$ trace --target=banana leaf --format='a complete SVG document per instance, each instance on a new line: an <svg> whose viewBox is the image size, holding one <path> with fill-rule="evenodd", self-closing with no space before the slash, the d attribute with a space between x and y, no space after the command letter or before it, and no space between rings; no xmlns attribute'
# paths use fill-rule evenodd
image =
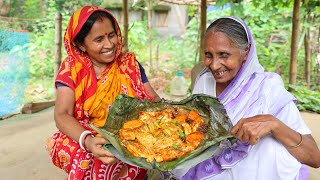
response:
<svg viewBox="0 0 320 180"><path fill-rule="evenodd" d="M152 102L148 100L143 101L126 95L120 94L116 98L110 109L105 125L102 127L96 127L90 123L89 126L104 137L109 140L110 144L106 144L104 147L112 153L117 158L129 164L141 167L147 169L155 169L166 172L171 170L191 167L213 156L219 149L220 142L226 140L232 143L234 142L235 138L230 132L232 125L230 120L222 104L218 100L217 98L202 94L194 94L178 102L169 100L162 99L161 101ZM179 106L185 109L190 110L194 109L201 115L204 121L209 127L204 138L196 149L190 153L176 160L165 162L147 162L145 158L139 158L132 155L125 147L121 145L120 139L118 133L124 123L130 120L137 119L140 111L161 111L164 107L169 105L175 107Z"/></svg>

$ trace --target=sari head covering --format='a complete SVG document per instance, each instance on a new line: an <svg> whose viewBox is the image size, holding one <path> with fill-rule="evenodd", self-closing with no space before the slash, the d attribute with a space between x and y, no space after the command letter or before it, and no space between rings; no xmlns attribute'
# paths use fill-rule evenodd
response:
<svg viewBox="0 0 320 180"><path fill-rule="evenodd" d="M305 125L300 118L299 112L294 106L295 99L291 94L286 91L280 76L274 73L267 73L259 63L252 34L246 24L240 19L233 17L222 17L232 19L242 25L246 32L248 41L250 44L250 49L246 60L234 78L218 97L219 101L223 104L234 126L241 118L251 117L260 114L272 114L282 121L288 126L299 131L304 134L309 132ZM239 141L232 145L225 142L220 143L218 154L189 169L183 169L170 172L178 179L253 179L279 179L279 177L286 179L294 179L299 171L301 164L294 158L290 155L283 145L275 140L270 134L260 139L259 143L253 146ZM212 96L216 96L216 82L210 70L206 66L199 74L196 79L193 94L207 94ZM292 113L294 117L288 117L292 111L298 114ZM286 166L289 162L290 166Z"/></svg>
<svg viewBox="0 0 320 180"><path fill-rule="evenodd" d="M238 18L229 16L231 17L222 17L228 19L232 19L236 21L242 25L246 32L248 41L248 44L250 44L250 47L247 59L245 61L235 77L234 78L222 93L218 97L221 102L224 103L232 99L232 95L233 97L237 92L238 91L242 89L238 87L248 80L252 74L257 73L264 72L264 69L259 62L256 51L256 49L252 34L246 23L242 20ZM212 95L212 96L216 96L215 87L215 82L214 78L211 73L208 73L210 71L207 66L206 68L205 68L201 71L196 80L197 84L195 86L193 91L196 92L208 93ZM203 82L203 77L200 81L200 77L207 73L208 76L205 80L209 83L207 83ZM211 82L214 81L214 83Z"/></svg>
<svg viewBox="0 0 320 180"><path fill-rule="evenodd" d="M94 6L85 6L85 7L78 9L72 16L67 27L64 39L64 43L68 56L62 64L56 79L56 83L58 82L67 85L75 91L76 103L74 115L78 120L91 118L91 122L98 126L103 126L108 113L108 109L118 94L125 94L143 99L149 99L153 100L151 96L149 96L145 89L141 79L140 70L134 54L130 53L122 54L122 38L120 28L115 18L105 9ZM108 64L107 68L104 70L99 79L96 77L91 60L87 53L83 52L77 47L75 45L74 40L84 24L92 13L96 12L101 11L108 13L113 18L115 29L118 39L118 44L114 61Z"/></svg>
<svg viewBox="0 0 320 180"><path fill-rule="evenodd" d="M88 126L88 121L99 127L104 125L111 105L118 94L124 94L141 99L153 99L146 91L142 82L138 61L136 59L134 53L122 53L122 38L119 26L115 18L105 9L94 6L84 6L73 13L67 27L64 38L64 44L68 56L62 63L56 78L56 86L62 84L72 89L75 93L75 102L73 115L85 129L92 131ZM81 149L78 143L59 131L47 140L47 149L53 162L56 166L66 171L69 175L68 179L124 179L143 179L146 174L146 170L134 166L128 165L120 161L113 164L106 164L94 157L92 153L87 152ZM118 39L118 44L116 52L115 59L107 65L105 69L98 78L94 70L93 65L87 53L80 50L74 43L75 38L85 23L92 14L98 11L104 12L110 15L114 22L115 29ZM104 18L104 16L97 18Z"/></svg>

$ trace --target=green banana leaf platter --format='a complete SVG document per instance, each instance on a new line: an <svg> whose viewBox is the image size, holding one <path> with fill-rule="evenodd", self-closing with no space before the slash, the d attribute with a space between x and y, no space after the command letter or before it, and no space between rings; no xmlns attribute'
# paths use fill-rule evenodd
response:
<svg viewBox="0 0 320 180"><path fill-rule="evenodd" d="M116 98L110 109L105 125L102 127L96 127L92 124L88 124L91 128L104 137L109 140L110 143L103 146L116 157L126 163L148 169L156 169L165 172L176 169L189 168L215 155L219 150L220 141L230 141L231 143L235 142L235 137L230 133L230 129L232 126L231 122L222 104L218 100L217 98L202 94L194 94L180 101L174 101L162 99L161 101L152 102L148 100L143 101L126 95L120 94ZM134 156L123 146L121 144L118 132L122 128L122 124L130 120L137 119L140 111L160 111L168 105L174 107L178 106L188 110L196 110L202 117L209 127L204 138L196 149L190 153L176 160L164 162L147 162L145 158L137 157Z"/></svg>

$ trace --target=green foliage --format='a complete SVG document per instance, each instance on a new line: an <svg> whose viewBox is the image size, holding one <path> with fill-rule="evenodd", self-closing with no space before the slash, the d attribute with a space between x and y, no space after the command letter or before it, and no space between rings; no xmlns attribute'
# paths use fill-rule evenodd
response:
<svg viewBox="0 0 320 180"><path fill-rule="evenodd" d="M188 16L191 17L195 16L197 14L198 10L197 11L197 6L193 5L188 5L187 8Z"/></svg>
<svg viewBox="0 0 320 180"><path fill-rule="evenodd" d="M20 0L10 0L10 7L8 15L10 17L19 17L19 14L21 14L17 12L22 12L22 8Z"/></svg>
<svg viewBox="0 0 320 180"><path fill-rule="evenodd" d="M177 67L181 68L192 68L194 63L194 59L195 49L192 48L197 46L187 39L179 39L175 37L171 36L164 38L160 38L155 30L153 30L153 40L152 44L153 48L153 62L155 65L156 53L156 47L159 46L159 59L160 57L159 66L159 70L170 73L177 69ZM148 62L149 56L149 48L146 48L148 43L148 36L147 21L141 22L135 22L128 27L130 27L129 34L129 51L134 52L136 55L138 60L143 64L150 63Z"/></svg>
<svg viewBox="0 0 320 180"><path fill-rule="evenodd" d="M30 18L34 19L40 17L41 17L41 11L40 11L41 9L39 1L31 0L25 0L22 6L22 9L27 9L27 11L22 11L21 16L22 17L26 18Z"/></svg>
<svg viewBox="0 0 320 180"><path fill-rule="evenodd" d="M262 65L265 67L266 71L274 71L277 64L281 64L284 69L284 75L287 75L290 55L291 49L290 51L291 23L291 16L292 6L275 8L272 9L266 4L261 3L257 6L247 5L244 14L245 20L250 27L255 39L259 59ZM264 10L268 8L268 11ZM265 14L262 17L261 14Z"/></svg>
<svg viewBox="0 0 320 180"><path fill-rule="evenodd" d="M30 73L31 79L41 79L45 77L53 78L54 64L54 56L55 22L55 13L57 12L55 4L53 0L49 0L47 6L47 10L46 15L44 20L38 20L34 26L34 30L31 34L30 51ZM68 22L64 21L64 26Z"/></svg>
<svg viewBox="0 0 320 180"><path fill-rule="evenodd" d="M291 28L293 1L289 0L269 0L263 1L255 0L249 1L218 0L216 6L216 10L208 13L207 18L207 26L215 19L220 17L233 15L244 19L252 31L254 36L259 59L266 71L274 71L277 65L282 65L282 73L281 75L286 83L288 80L290 55L291 33ZM38 0L10 0L10 6L9 17L28 18L36 20L19 20L9 28L24 29L30 30L30 83L37 87L35 84L44 80L50 82L47 86L52 87L51 78L53 80L55 24L55 15L58 11L63 15L62 30L64 31L70 16L75 10L84 5L100 5L106 1L93 0L85 1L73 1L51 0L44 1L43 8ZM188 15L190 19L188 24L186 33L179 38L171 36L160 38L155 30L153 30L152 53L154 66L156 57L156 49L159 45L159 65L157 71L166 71L169 77L178 69L187 68L191 68L198 62L199 38L199 29L200 15L196 6L188 6ZM144 66L149 64L148 32L146 20L141 22L129 22L129 50L136 53L138 59ZM301 23L303 28L310 27L314 33L319 27L320 20L319 16L320 10L319 0L306 0L301 7ZM300 45L298 55L298 85L304 85L304 48ZM315 18L312 23L308 24L303 20L308 10L311 10L311 16ZM304 97L309 91L299 91L295 93ZM314 69L315 54L311 58L311 69ZM320 91L319 87L311 83L312 89ZM312 74L313 82L319 75ZM1 29L6 26L3 22L0 26ZM62 58L66 56L65 50L62 50L63 53ZM136 7L141 9L141 5Z"/></svg>
<svg viewBox="0 0 320 180"><path fill-rule="evenodd" d="M146 63L149 56L148 52L148 48L146 48L148 43L148 29L147 22L145 21L141 21L139 22L134 22L129 25L129 29L128 36L129 40L128 41L129 51L133 52L136 54L138 61L142 63Z"/></svg>
<svg viewBox="0 0 320 180"><path fill-rule="evenodd" d="M177 39L171 36L166 39L162 41L159 42L160 46L160 52L165 55L168 59L164 59L166 60L160 68L173 73L174 75L177 69L177 68L181 70L181 69L186 68L192 68L194 63L194 55L195 51L191 49L190 45L188 41L184 41L184 39Z"/></svg>
<svg viewBox="0 0 320 180"><path fill-rule="evenodd" d="M309 111L313 112L320 113L320 92L318 91L312 91L304 87L300 86L289 85L288 87L293 95L297 98L298 102L297 103L297 107L302 111Z"/></svg>

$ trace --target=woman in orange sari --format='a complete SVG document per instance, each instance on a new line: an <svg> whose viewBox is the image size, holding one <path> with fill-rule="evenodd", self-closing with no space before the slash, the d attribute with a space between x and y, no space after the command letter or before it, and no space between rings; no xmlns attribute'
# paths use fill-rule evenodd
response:
<svg viewBox="0 0 320 180"><path fill-rule="evenodd" d="M101 146L109 141L99 136L86 125L90 122L99 127L104 125L107 117L110 105L114 102L115 98L118 94L124 94L141 99L149 99L151 100L160 99L148 82L142 66L138 62L133 53L122 53L122 41L120 28L116 20L107 10L94 6L85 6L74 12L68 24L64 38L64 43L68 56L62 63L56 79L57 95L54 113L54 117L58 131L47 141L47 149L51 157L54 164L68 173L68 179L143 179L146 174L146 170L126 164L118 160Z"/></svg>

